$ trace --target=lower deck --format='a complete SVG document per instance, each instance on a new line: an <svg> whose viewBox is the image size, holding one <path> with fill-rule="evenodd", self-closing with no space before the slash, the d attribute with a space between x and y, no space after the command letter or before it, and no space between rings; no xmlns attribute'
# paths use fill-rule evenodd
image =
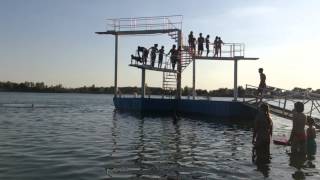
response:
<svg viewBox="0 0 320 180"><path fill-rule="evenodd" d="M247 106L241 102L229 101L219 101L199 100L179 99L181 100L171 99L142 98L118 98L113 99L116 109L124 111L132 111L144 113L161 114L176 114L201 115L205 115L214 118L230 119L252 121L257 113L257 109L253 107Z"/></svg>

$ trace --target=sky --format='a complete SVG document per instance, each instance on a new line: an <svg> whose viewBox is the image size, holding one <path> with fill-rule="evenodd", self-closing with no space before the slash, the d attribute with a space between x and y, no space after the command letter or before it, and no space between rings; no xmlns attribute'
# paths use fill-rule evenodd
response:
<svg viewBox="0 0 320 180"><path fill-rule="evenodd" d="M238 65L239 69L238 84L243 86L247 84L258 85L259 81L258 67L264 68L268 85L286 89L291 89L295 87L320 89L319 76L320 59L318 54L320 41L320 10L320 1L316 0L301 1L297 0L229 0L225 1L211 0L196 1L192 0L165 0L159 1L145 0L5 0L0 0L0 81L24 82L25 81L44 82L49 85L61 84L66 87L91 86L112 86L114 75L114 36L97 35L93 32L106 30L106 19L111 18L170 15L177 14L183 15L183 32L186 36L191 30L197 35L198 33L209 34L213 37L217 35L221 36L224 42L237 43L245 43L246 47L245 55L249 57L259 57L259 61L241 61ZM134 53L137 46L142 45L148 47L156 43L165 45L167 51L173 42L167 35L159 36L119 37L119 86L141 86L141 70L127 66L130 62L130 55ZM224 61L198 61L196 63L196 88L208 89L233 88L233 63ZM162 73L147 71L146 83L150 86L161 87L162 83ZM191 65L182 73L182 86L192 86L192 67Z"/></svg>

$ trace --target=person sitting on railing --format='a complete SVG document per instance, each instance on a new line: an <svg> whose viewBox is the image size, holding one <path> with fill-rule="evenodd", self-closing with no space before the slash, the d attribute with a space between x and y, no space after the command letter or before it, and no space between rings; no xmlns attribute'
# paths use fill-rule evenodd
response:
<svg viewBox="0 0 320 180"><path fill-rule="evenodd" d="M170 53L171 54L170 59L172 66L173 71L175 69L175 65L177 61L178 55L178 50L176 49L176 45L173 45L171 50L168 52L167 57Z"/></svg>
<svg viewBox="0 0 320 180"><path fill-rule="evenodd" d="M207 35L205 40L207 52L206 56L208 57L208 56L210 49L209 51L209 47L210 39L209 41L210 35Z"/></svg>
<svg viewBox="0 0 320 180"><path fill-rule="evenodd" d="M202 33L200 33L198 39L198 56L202 56L203 51L204 47L203 49L204 38L202 37Z"/></svg>
<svg viewBox="0 0 320 180"><path fill-rule="evenodd" d="M138 56L133 56L135 55L131 54L131 58L132 60L136 60L138 62L142 63L142 58Z"/></svg>
<svg viewBox="0 0 320 180"><path fill-rule="evenodd" d="M218 57L218 38L219 40L218 36L216 36L214 42L214 56L212 57Z"/></svg>
<svg viewBox="0 0 320 180"><path fill-rule="evenodd" d="M221 51L222 46L224 43L221 39L221 37L218 37L217 46L217 48L219 52L219 57L221 57L221 55L222 49Z"/></svg>
<svg viewBox="0 0 320 180"><path fill-rule="evenodd" d="M151 66L154 67L156 56L157 51L158 53L158 47L157 49L158 45L159 44L154 44L154 46L148 49L151 50Z"/></svg>
<svg viewBox="0 0 320 180"><path fill-rule="evenodd" d="M259 83L257 95L262 97L264 91L266 87L266 76L263 72L263 68L259 68L258 71L260 75L260 83Z"/></svg>
<svg viewBox="0 0 320 180"><path fill-rule="evenodd" d="M162 64L164 52L164 46L161 46L161 49L157 52L159 52L158 63L158 68L162 68Z"/></svg>

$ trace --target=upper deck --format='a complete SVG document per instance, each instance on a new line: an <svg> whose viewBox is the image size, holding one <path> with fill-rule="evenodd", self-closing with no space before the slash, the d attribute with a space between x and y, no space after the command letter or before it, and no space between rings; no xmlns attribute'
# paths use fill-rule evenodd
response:
<svg viewBox="0 0 320 180"><path fill-rule="evenodd" d="M180 15L174 15L170 16L165 16L145 17L123 18L119 18L107 19L106 27L106 31L98 32L95 33L97 34L116 35L128 35L151 34L163 34L181 30L182 28L182 18L184 18Z"/></svg>

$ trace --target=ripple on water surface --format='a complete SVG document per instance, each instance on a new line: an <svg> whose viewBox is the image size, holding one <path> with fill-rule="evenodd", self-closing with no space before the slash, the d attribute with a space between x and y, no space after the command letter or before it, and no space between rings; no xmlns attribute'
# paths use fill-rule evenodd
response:
<svg viewBox="0 0 320 180"><path fill-rule="evenodd" d="M177 123L173 123L170 117L148 117L141 119L127 113L114 113L111 96L103 95L61 94L13 93L0 93L0 104L6 104L0 107L0 179L78 179L171 179L263 179L263 175L251 161L251 140L252 134L249 126L227 124L210 119L194 118L182 118ZM271 145L272 159L266 170L270 179L291 179L296 170L294 167L289 166L289 158L286 153L287 147ZM273 117L275 126L274 135L288 135L291 128L291 122L277 117ZM302 171L306 173L308 179L319 179L318 154L314 162L315 168L303 168ZM34 104L33 108L28 107L29 104Z"/></svg>

